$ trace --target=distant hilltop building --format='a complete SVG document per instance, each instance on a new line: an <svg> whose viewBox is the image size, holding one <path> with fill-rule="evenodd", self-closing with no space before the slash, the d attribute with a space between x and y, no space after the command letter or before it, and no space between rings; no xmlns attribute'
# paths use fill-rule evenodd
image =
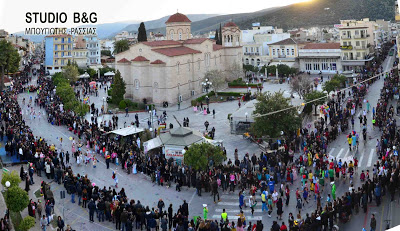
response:
<svg viewBox="0 0 400 231"><path fill-rule="evenodd" d="M192 38L191 31L191 22L187 16L180 13L175 13L165 22L166 26L166 31L165 40L157 40L138 43L130 46L129 50L116 54L115 59L115 68L120 71L123 78L127 85L125 97L138 101L142 101L144 97L149 101L157 104L161 104L166 101L170 104L175 104L181 101L201 93L205 90L201 84L207 71L212 70L219 70L224 71L236 65L241 68L242 55L241 38L241 32L238 26L232 22L226 23L222 29L222 45L217 45L214 40L206 38Z"/></svg>

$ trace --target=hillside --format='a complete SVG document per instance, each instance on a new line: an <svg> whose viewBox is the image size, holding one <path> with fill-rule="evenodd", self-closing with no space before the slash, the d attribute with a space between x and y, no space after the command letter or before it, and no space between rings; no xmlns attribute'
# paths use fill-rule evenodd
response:
<svg viewBox="0 0 400 231"><path fill-rule="evenodd" d="M224 15L212 17L202 20L192 22L192 34L195 35L209 32L219 28L219 24L223 24L229 21L233 21L242 29L250 29L253 22L259 22L263 25L271 25L285 29L289 29L301 27L306 27L320 25L328 25L339 24L341 19L355 19L370 18L370 20L382 19L389 20L394 20L394 6L395 0L313 0L309 2L300 3L282 7L270 8L255 12ZM165 34L165 26L162 22L158 27L148 27L149 22L145 22L147 31L158 32Z"/></svg>
<svg viewBox="0 0 400 231"><path fill-rule="evenodd" d="M158 31L163 32L157 28L161 28L165 27L165 21L167 21L170 16L171 15L169 15L158 19L144 22L147 31L151 31L158 32ZM208 18L218 16L215 14L188 14L187 17L193 22L199 21L201 20L205 20ZM137 31L139 27L140 23L134 23L136 24L132 24L128 25L119 31L137 32Z"/></svg>
<svg viewBox="0 0 400 231"><path fill-rule="evenodd" d="M340 19L353 19L370 18L370 20L382 19L389 20L394 20L394 6L395 0L311 0L313 1L290 5L273 12L269 12L263 15L249 18L236 23L243 29L250 26L252 22L259 22L263 25L272 25L288 29L299 27L304 27L318 25L331 25L340 23Z"/></svg>

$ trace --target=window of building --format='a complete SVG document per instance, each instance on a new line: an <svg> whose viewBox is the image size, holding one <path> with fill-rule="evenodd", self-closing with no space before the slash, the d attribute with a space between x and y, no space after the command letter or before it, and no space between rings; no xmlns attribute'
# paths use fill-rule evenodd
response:
<svg viewBox="0 0 400 231"><path fill-rule="evenodd" d="M277 55L281 54L280 53L280 49L278 48L275 50L277 51Z"/></svg>
<svg viewBox="0 0 400 231"><path fill-rule="evenodd" d="M360 46L360 42L358 41L356 41L356 46Z"/></svg>
<svg viewBox="0 0 400 231"><path fill-rule="evenodd" d="M251 53L255 52L254 51L252 46L251 49Z"/></svg>
<svg viewBox="0 0 400 231"><path fill-rule="evenodd" d="M286 55L290 55L290 49L288 49L290 48L286 49Z"/></svg>
<svg viewBox="0 0 400 231"><path fill-rule="evenodd" d="M275 56L275 49L272 49L272 55Z"/></svg>
<svg viewBox="0 0 400 231"><path fill-rule="evenodd" d="M253 67L255 63L253 62L255 62L254 59L251 59L251 65L253 65Z"/></svg>
<svg viewBox="0 0 400 231"><path fill-rule="evenodd" d="M295 49L291 49L292 55L293 57L295 54Z"/></svg>
<svg viewBox="0 0 400 231"><path fill-rule="evenodd" d="M245 47L245 53L248 53L248 47Z"/></svg>
<svg viewBox="0 0 400 231"><path fill-rule="evenodd" d="M249 65L249 59L247 57L245 60L245 64L248 65Z"/></svg>
<svg viewBox="0 0 400 231"><path fill-rule="evenodd" d="M259 66L261 62L260 59L257 59L257 66Z"/></svg>
<svg viewBox="0 0 400 231"><path fill-rule="evenodd" d="M134 83L136 91L137 90L138 90L140 86L140 83L138 79L135 79Z"/></svg>
<svg viewBox="0 0 400 231"><path fill-rule="evenodd" d="M201 60L199 58L197 62L198 62L198 70L200 70L200 68Z"/></svg>
<svg viewBox="0 0 400 231"><path fill-rule="evenodd" d="M256 52L259 53L259 47L256 47Z"/></svg>
<svg viewBox="0 0 400 231"><path fill-rule="evenodd" d="M179 40L182 40L182 34L183 33L179 32Z"/></svg>

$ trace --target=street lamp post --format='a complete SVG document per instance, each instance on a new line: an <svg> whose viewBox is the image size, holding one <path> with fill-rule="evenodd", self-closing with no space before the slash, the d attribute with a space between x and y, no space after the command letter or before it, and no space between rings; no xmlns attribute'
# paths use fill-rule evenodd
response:
<svg viewBox="0 0 400 231"><path fill-rule="evenodd" d="M105 103L105 97L103 97L103 113L106 114Z"/></svg>
<svg viewBox="0 0 400 231"><path fill-rule="evenodd" d="M206 90L207 95L208 94L208 90L212 84L212 81L211 83L207 77L203 83L202 81L202 84Z"/></svg>
<svg viewBox="0 0 400 231"><path fill-rule="evenodd" d="M249 88L248 85L249 87L249 82L246 82L247 93L248 91L249 93Z"/></svg>
<svg viewBox="0 0 400 231"><path fill-rule="evenodd" d="M247 123L248 112L245 112L246 121Z"/></svg>

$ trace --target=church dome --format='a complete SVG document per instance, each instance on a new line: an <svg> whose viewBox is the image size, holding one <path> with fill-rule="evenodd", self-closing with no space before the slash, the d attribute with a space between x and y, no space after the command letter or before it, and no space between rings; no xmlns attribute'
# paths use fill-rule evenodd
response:
<svg viewBox="0 0 400 231"><path fill-rule="evenodd" d="M183 22L191 22L191 20L185 15L180 13L176 13L176 14L170 16L168 20L164 23L168 23Z"/></svg>
<svg viewBox="0 0 400 231"><path fill-rule="evenodd" d="M227 23L223 26L226 27L237 27L237 25L233 22L232 21Z"/></svg>

